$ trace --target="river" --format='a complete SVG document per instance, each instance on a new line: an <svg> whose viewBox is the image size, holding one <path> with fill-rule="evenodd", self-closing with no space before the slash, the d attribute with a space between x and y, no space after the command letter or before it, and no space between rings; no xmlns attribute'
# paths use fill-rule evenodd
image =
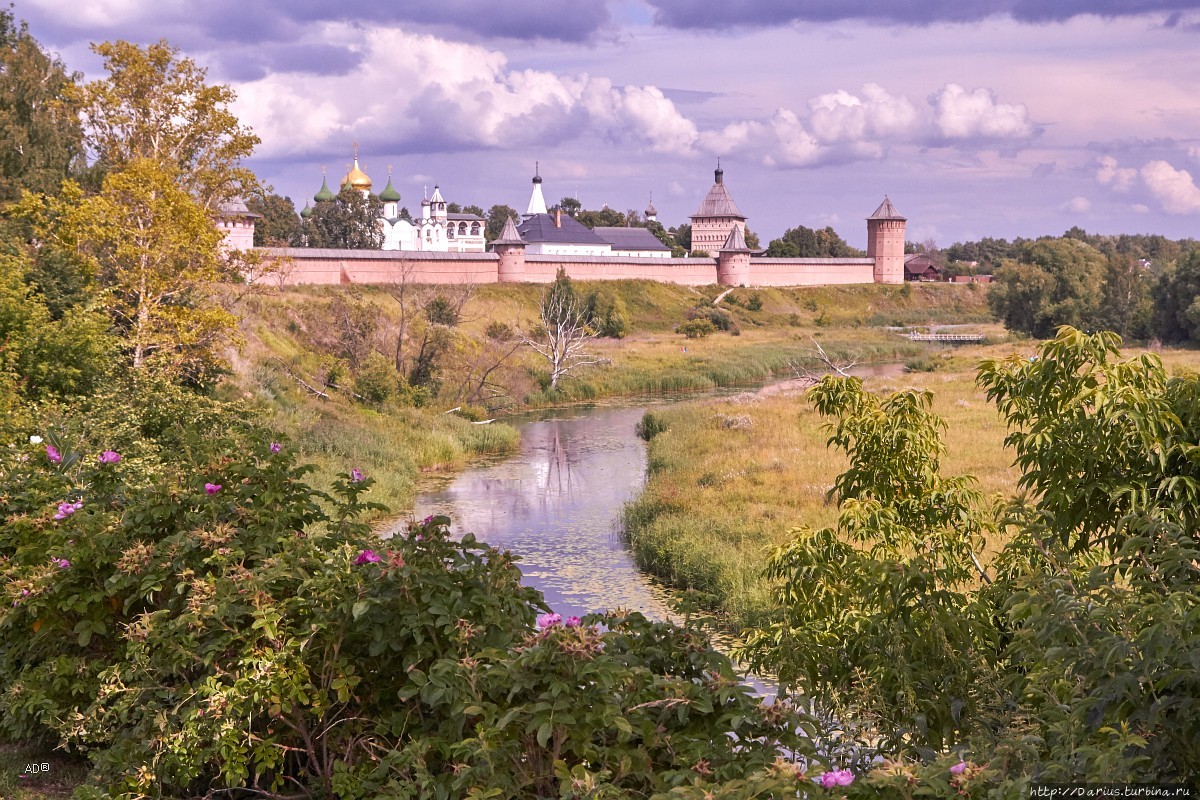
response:
<svg viewBox="0 0 1200 800"><path fill-rule="evenodd" d="M451 518L453 533L473 532L479 540L519 556L524 582L542 592L551 608L564 616L622 608L640 611L654 619L668 619L673 591L639 570L619 528L622 506L637 495L645 482L646 446L636 435L634 427L651 405L697 397L693 395L651 402L579 406L541 411L507 420L521 432L521 447L516 455L469 467L441 488L418 496L412 518L441 513ZM864 377L896 377L904 372L900 364L856 366L852 372ZM801 388L796 381L780 381L753 391L765 394ZM733 394L727 389L710 396Z"/></svg>

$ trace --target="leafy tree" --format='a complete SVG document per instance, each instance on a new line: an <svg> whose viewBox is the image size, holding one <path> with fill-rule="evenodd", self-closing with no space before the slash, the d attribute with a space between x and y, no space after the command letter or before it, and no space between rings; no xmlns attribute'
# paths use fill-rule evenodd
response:
<svg viewBox="0 0 1200 800"><path fill-rule="evenodd" d="M485 216L486 220L485 238L489 242L499 238L508 219L512 219L519 223L521 218L516 210L507 205L493 205L488 210Z"/></svg>
<svg viewBox="0 0 1200 800"><path fill-rule="evenodd" d="M747 247L752 250L756 250L760 248L760 241L758 235L747 226L744 231L744 235Z"/></svg>
<svg viewBox="0 0 1200 800"><path fill-rule="evenodd" d="M1195 248L1175 264L1164 271L1152 289L1155 311L1155 327L1158 335L1165 342L1174 343L1192 340L1200 340L1200 248Z"/></svg>
<svg viewBox="0 0 1200 800"><path fill-rule="evenodd" d="M313 248L350 249L381 249L383 242L383 231L379 221L382 211L382 204L375 196L364 196L357 190L347 186L341 189L334 199L316 204L310 217L304 221L303 227L306 247Z"/></svg>
<svg viewBox="0 0 1200 800"><path fill-rule="evenodd" d="M223 258L219 247L222 237L203 208L183 189L177 175L160 163L140 158L107 175L100 195L83 199L64 213L59 235L73 244L90 266L104 292L104 304L124 336L134 371L155 363L204 383L219 360L217 352L231 334L235 323L231 315L210 297L210 288L215 282L237 280L236 266Z"/></svg>
<svg viewBox="0 0 1200 800"><path fill-rule="evenodd" d="M486 213L480 206L472 204L462 207L462 213L475 215L486 219Z"/></svg>
<svg viewBox="0 0 1200 800"><path fill-rule="evenodd" d="M83 151L82 129L79 122L77 105L67 95L79 76L68 72L62 62L46 53L30 34L26 23L16 24L11 9L0 9L0 142L5 143L0 149L0 204L17 199L23 189L38 193L54 193L73 167L78 167Z"/></svg>
<svg viewBox="0 0 1200 800"><path fill-rule="evenodd" d="M673 237L676 245L682 248L686 252L691 251L691 239L692 225L684 223L674 229Z"/></svg>
<svg viewBox="0 0 1200 800"><path fill-rule="evenodd" d="M876 720L887 752L904 752L913 745L940 750L961 741L978 722L977 709L985 688L980 685L995 646L989 607L975 599L971 591L980 577L976 562L989 524L980 512L981 499L971 477L943 478L940 471L942 421L931 413L932 394L911 390L895 393L882 400L863 392L861 379L828 376L810 392L819 413L834 418L829 442L845 452L851 463L833 485L840 511L836 527L817 530L800 527L793 542L773 552L767 573L778 588L779 621L749 637L744 653L752 667L776 671L784 685L827 705L836 718L864 717Z"/></svg>
<svg viewBox="0 0 1200 800"><path fill-rule="evenodd" d="M1101 325L1101 303L1106 267L1105 259L1097 250L1079 240L1045 238L1022 245L1017 264L1007 264L995 272L995 281L989 294L989 304L993 312L1005 321L1006 327L1043 338L1050 336L1057 326L1064 325L1093 329Z"/></svg>
<svg viewBox="0 0 1200 800"><path fill-rule="evenodd" d="M585 313L588 324L599 336L614 338L624 338L629 329L628 313L621 297L610 289L606 287L591 290L587 295L585 302Z"/></svg>
<svg viewBox="0 0 1200 800"><path fill-rule="evenodd" d="M864 255L862 251L852 247L843 240L832 227L816 230L801 226L787 229L782 237L771 241L768 246L766 254L770 257L819 257L823 258L844 257L855 257Z"/></svg>
<svg viewBox="0 0 1200 800"><path fill-rule="evenodd" d="M256 223L253 244L257 247L300 247L303 241L303 230L302 221L290 197L283 197L273 193L265 193L252 195L246 202L248 209L263 216Z"/></svg>
<svg viewBox="0 0 1200 800"><path fill-rule="evenodd" d="M597 227L624 227L630 224L625 214L609 207L605 207L598 211L588 210L580 210L574 215L576 220L589 229Z"/></svg>
<svg viewBox="0 0 1200 800"><path fill-rule="evenodd" d="M121 41L93 45L93 50L104 58L108 77L90 82L71 94L82 106L86 123L86 142L93 156L105 170L120 170L141 159L160 163L207 212L217 212L221 203L238 196L250 197L258 183L253 173L240 163L250 155L260 140L242 125L228 108L236 96L228 86L206 84L206 71L163 41L141 48L129 42Z"/></svg>
<svg viewBox="0 0 1200 800"><path fill-rule="evenodd" d="M556 206L573 218L582 210L582 205L580 201L574 197L566 196L561 199Z"/></svg>
<svg viewBox="0 0 1200 800"><path fill-rule="evenodd" d="M1099 323L1101 327L1115 332L1122 337L1147 338L1152 334L1154 308L1151 294L1154 283L1153 275L1133 257L1116 253L1108 254L1099 312Z"/></svg>

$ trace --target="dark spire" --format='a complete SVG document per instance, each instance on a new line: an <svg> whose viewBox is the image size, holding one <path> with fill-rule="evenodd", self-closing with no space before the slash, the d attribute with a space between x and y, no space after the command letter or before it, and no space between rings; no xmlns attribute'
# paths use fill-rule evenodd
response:
<svg viewBox="0 0 1200 800"><path fill-rule="evenodd" d="M535 160L535 175L531 181L535 184L541 184L542 180L539 173L539 163Z"/></svg>

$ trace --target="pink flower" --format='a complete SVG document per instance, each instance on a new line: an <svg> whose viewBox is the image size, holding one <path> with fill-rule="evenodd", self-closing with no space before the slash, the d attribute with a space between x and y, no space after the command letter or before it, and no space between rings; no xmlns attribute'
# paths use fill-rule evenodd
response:
<svg viewBox="0 0 1200 800"><path fill-rule="evenodd" d="M57 559L52 559L52 563L60 569L67 569L71 567L71 563L68 559L64 558L55 558Z"/></svg>
<svg viewBox="0 0 1200 800"><path fill-rule="evenodd" d="M576 627L581 624L581 618L577 616L569 616L565 621L564 625L569 628Z"/></svg>
<svg viewBox="0 0 1200 800"><path fill-rule="evenodd" d="M65 519L81 509L83 505L82 501L78 501L74 503L64 502L58 505L57 512L52 519L59 520Z"/></svg>
<svg viewBox="0 0 1200 800"><path fill-rule="evenodd" d="M541 614L536 618L536 623L539 628L546 629L557 625L562 622L562 618L560 614L556 613Z"/></svg>
<svg viewBox="0 0 1200 800"><path fill-rule="evenodd" d="M351 470L350 474L350 478L352 482L361 482L365 478L364 474L358 469L356 468Z"/></svg>
<svg viewBox="0 0 1200 800"><path fill-rule="evenodd" d="M818 779L822 786L826 788L831 788L839 786L849 786L854 780L854 774L849 770L837 770L822 774Z"/></svg>
<svg viewBox="0 0 1200 800"><path fill-rule="evenodd" d="M45 449L46 455L48 459L51 463L58 464L62 462L62 457L58 450L52 445L47 445Z"/></svg>
<svg viewBox="0 0 1200 800"><path fill-rule="evenodd" d="M968 769L968 765L965 761L961 761L950 768L950 773L953 775L960 775Z"/></svg>
<svg viewBox="0 0 1200 800"><path fill-rule="evenodd" d="M113 450L105 450L97 457L100 464L115 464L120 462L121 456Z"/></svg>
<svg viewBox="0 0 1200 800"><path fill-rule="evenodd" d="M210 483L205 483L205 490L208 495L213 495L217 493L222 489L222 485L218 484Z"/></svg>
<svg viewBox="0 0 1200 800"><path fill-rule="evenodd" d="M368 563L375 563L380 561L381 557L372 550L368 549L361 552L355 560L355 564L360 565Z"/></svg>
<svg viewBox="0 0 1200 800"><path fill-rule="evenodd" d="M279 453L282 449L282 444L278 442L274 442L270 444L269 449L271 453Z"/></svg>

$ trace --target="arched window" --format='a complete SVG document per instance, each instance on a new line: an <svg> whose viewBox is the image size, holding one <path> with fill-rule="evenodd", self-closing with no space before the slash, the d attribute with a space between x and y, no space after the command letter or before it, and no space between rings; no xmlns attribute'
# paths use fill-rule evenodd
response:
<svg viewBox="0 0 1200 800"><path fill-rule="evenodd" d="M449 239L455 239L455 226L452 224L447 227L447 235Z"/></svg>
<svg viewBox="0 0 1200 800"><path fill-rule="evenodd" d="M480 224L477 222L473 222L470 231L472 236L478 236L480 233Z"/></svg>

